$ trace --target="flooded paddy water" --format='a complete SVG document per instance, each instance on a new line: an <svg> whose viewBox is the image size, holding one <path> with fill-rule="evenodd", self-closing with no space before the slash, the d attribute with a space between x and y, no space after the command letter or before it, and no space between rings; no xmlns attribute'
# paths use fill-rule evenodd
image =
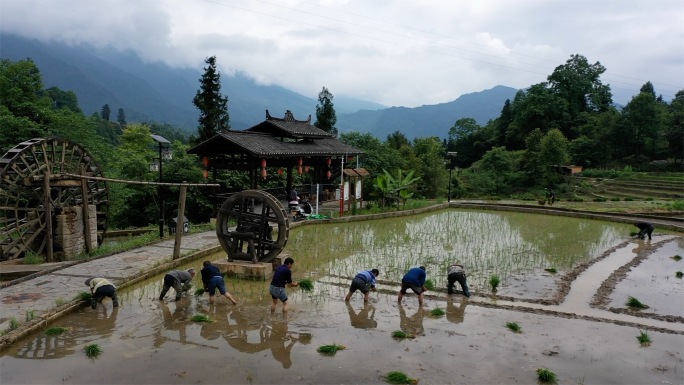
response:
<svg viewBox="0 0 684 385"><path fill-rule="evenodd" d="M0 377L3 384L105 383L128 384L218 383L227 384L352 384L385 383L384 374L397 369L425 384L536 384L536 368L547 368L556 374L561 384L684 384L683 280L675 278L675 271L684 269L684 261L676 261L670 257L684 254L682 235L658 233L651 242L628 238L633 226L581 219L529 214L446 210L416 216L374 221L306 226L292 229L286 251L295 258L294 279L314 279L314 291L288 288L291 310L287 316L269 313L268 282L226 278L227 288L240 303L234 307L223 297L210 306L207 295L197 297L189 294L176 303L170 293L165 301L158 301L162 274L120 292L121 307L114 309L108 299L94 311L87 306L48 325L66 327L66 333L50 337L41 331L23 338L0 356ZM419 307L415 295L408 294L401 305L395 301L399 283L406 270L423 264L438 290L428 292L425 306ZM343 301L351 278L360 270L377 267L381 271L379 288L367 305L357 293L349 304ZM446 266L460 260L466 267L473 298L445 294ZM633 296L650 306L639 318L610 311L624 308L625 296ZM318 346L337 343L347 347L332 357L319 354ZM96 359L88 359L82 350L86 344L99 344L103 353ZM628 271L614 276L612 259L635 263ZM607 298L598 308L590 308L591 296L603 289ZM488 284L490 274L499 274L502 283L494 296ZM653 341L649 347L641 347L635 337L645 330ZM400 340L391 337L394 330L405 330L416 338ZM518 322L523 333L514 333L506 328L506 322ZM211 322L192 322L192 316L206 314ZM664 323L653 317L670 315L676 318ZM447 314L433 317L430 310L442 308ZM194 278L195 287L201 286L199 275ZM615 284L600 286L611 277ZM199 267L201 260L185 266ZM555 275L543 270L556 268ZM219 253L209 259L223 259Z"/></svg>

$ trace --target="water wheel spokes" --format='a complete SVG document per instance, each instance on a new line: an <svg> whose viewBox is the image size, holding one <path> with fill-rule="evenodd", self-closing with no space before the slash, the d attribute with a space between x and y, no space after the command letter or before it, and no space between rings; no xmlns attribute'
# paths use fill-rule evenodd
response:
<svg viewBox="0 0 684 385"><path fill-rule="evenodd" d="M217 215L217 236L222 247L228 256L228 260L249 260L253 262L269 262L281 253L287 242L289 234L289 220L284 207L272 194L259 190L246 190L232 195L224 201Z"/></svg>
<svg viewBox="0 0 684 385"><path fill-rule="evenodd" d="M63 212L64 208L78 206L94 206L97 213L97 243L101 243L106 231L109 209L109 197L106 181L87 180L84 194L80 179L65 177L65 173L78 174L84 169L86 176L104 177L102 170L87 151L74 143L59 139L39 139L28 140L19 144L7 152L0 160L0 259L12 259L22 257L27 253L46 254L48 219L52 221L54 216ZM48 184L45 180L46 176L50 179Z"/></svg>

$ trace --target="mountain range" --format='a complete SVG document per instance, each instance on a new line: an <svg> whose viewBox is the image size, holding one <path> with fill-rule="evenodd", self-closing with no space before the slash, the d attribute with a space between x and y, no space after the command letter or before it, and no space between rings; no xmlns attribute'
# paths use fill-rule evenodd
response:
<svg viewBox="0 0 684 385"><path fill-rule="evenodd" d="M191 102L198 89L203 68L173 68L161 62L145 62L131 51L121 51L84 45L72 46L61 43L47 43L11 34L0 34L0 58L15 61L30 58L39 67L45 88L54 87L72 91L77 95L81 109L88 115L99 112L107 103L114 117L122 107L128 122L154 122L171 124L188 133L195 133L199 112ZM506 86L497 86L491 89L464 95L451 102L412 108L402 107L388 107L373 102L334 94L333 100L338 119L336 126L340 133L355 131L369 133L381 139L396 131L404 133L408 138L434 136L446 138L450 127L460 118L473 118L481 125L499 116L505 100L513 98L517 90ZM259 85L252 79L238 72L233 76L221 75L221 93L229 99L228 105L231 127L235 129L246 129L264 120L266 109L273 116L279 116L289 109L297 119L306 119L310 114L315 121L315 108L318 103L317 98L310 98L277 85Z"/></svg>

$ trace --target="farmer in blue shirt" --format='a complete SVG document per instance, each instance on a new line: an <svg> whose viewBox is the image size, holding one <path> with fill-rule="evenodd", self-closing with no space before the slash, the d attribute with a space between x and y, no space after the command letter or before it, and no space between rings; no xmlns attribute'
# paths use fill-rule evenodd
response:
<svg viewBox="0 0 684 385"><path fill-rule="evenodd" d="M365 270L361 271L353 278L350 286L349 291L345 298L345 302L349 302L353 293L359 289L364 295L364 303L369 301L369 291L375 291L376 283L376 277L379 276L379 269L373 269L371 270Z"/></svg>
<svg viewBox="0 0 684 385"><path fill-rule="evenodd" d="M298 286L298 283L292 281L291 268L294 263L293 258L287 257L283 262L283 264L277 267L274 273L272 280L270 284L269 291L272 297L271 313L274 313L276 308L277 302L279 299L283 304L283 314L286 314L288 310L288 298L285 290L285 286L294 287Z"/></svg>
<svg viewBox="0 0 684 385"><path fill-rule="evenodd" d="M401 304L403 298L409 288L418 295L419 301L419 305L423 306L424 292L428 290L424 286L426 279L426 270L424 266L419 266L421 267L411 269L406 273L402 279L402 284L400 292L399 291L398 302Z"/></svg>
<svg viewBox="0 0 684 385"><path fill-rule="evenodd" d="M204 261L201 271L201 276L205 292L208 292L210 297L209 301L212 305L215 301L215 295L217 290L234 304L238 303L226 289L224 279L218 267L214 266L208 261Z"/></svg>

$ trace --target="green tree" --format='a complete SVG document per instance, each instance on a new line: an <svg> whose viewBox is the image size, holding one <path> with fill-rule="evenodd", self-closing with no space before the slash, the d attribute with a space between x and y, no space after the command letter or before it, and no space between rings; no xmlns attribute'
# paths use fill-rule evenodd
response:
<svg viewBox="0 0 684 385"><path fill-rule="evenodd" d="M323 87L321 92L318 95L318 104L316 107L316 119L314 126L335 136L339 133L335 126L337 119L333 101L333 96L327 88Z"/></svg>
<svg viewBox="0 0 684 385"><path fill-rule="evenodd" d="M72 91L64 91L56 87L52 87L43 91L43 94L50 98L53 102L53 109L60 109L65 108L75 113L83 113L78 104L78 100L76 94Z"/></svg>
<svg viewBox="0 0 684 385"><path fill-rule="evenodd" d="M684 164L684 90L680 90L676 94L669 106L669 114L667 123L667 127L665 135L668 142L669 155L673 158L676 164L678 157Z"/></svg>
<svg viewBox="0 0 684 385"><path fill-rule="evenodd" d="M654 93L650 91L648 87L644 91L633 97L623 110L623 116L625 120L626 127L628 128L632 145L634 158L633 157L634 165L637 166L641 160L646 146L647 139L654 138L657 134L659 127L659 106Z"/></svg>
<svg viewBox="0 0 684 385"><path fill-rule="evenodd" d="M512 168L512 163L508 153L504 147L495 147L486 153L483 157L480 163L483 170L485 170L495 181L495 194L498 194L502 180L505 176Z"/></svg>
<svg viewBox="0 0 684 385"><path fill-rule="evenodd" d="M559 129L551 129L542 139L540 145L540 157L544 168L546 179L549 183L555 183L557 180L559 175L557 171L558 167L563 165L570 160L569 149L569 144L567 139Z"/></svg>
<svg viewBox="0 0 684 385"><path fill-rule="evenodd" d="M108 104L104 104L102 108L101 109L100 115L103 120L108 121L110 120L111 110Z"/></svg>
<svg viewBox="0 0 684 385"><path fill-rule="evenodd" d="M393 148L398 150L404 146L410 146L410 143L407 137L401 132L397 130L391 134L388 135L386 141L389 146Z"/></svg>
<svg viewBox="0 0 684 385"><path fill-rule="evenodd" d="M193 99L193 103L200 112L198 131L198 142L206 140L212 137L218 132L230 129L228 109L228 98L221 95L220 74L217 69L216 62L216 57L212 56L205 60L207 67L204 68L205 72L200 79L200 88Z"/></svg>
<svg viewBox="0 0 684 385"><path fill-rule="evenodd" d="M553 92L567 102L567 111L570 117L570 121L573 122L581 112L591 111L598 112L607 110L612 103L612 95L609 86L602 84L600 77L607 69L598 62L590 64L584 55L574 54L568 59L564 65L558 66L548 78L548 82L549 86Z"/></svg>
<svg viewBox="0 0 684 385"><path fill-rule="evenodd" d="M120 126L122 129L126 127L127 123L125 113L123 108L119 108L118 111L117 118L117 122Z"/></svg>
<svg viewBox="0 0 684 385"><path fill-rule="evenodd" d="M441 140L437 137L428 137L424 138L416 138L414 141L414 151L418 160L413 167L416 171L415 176L420 178L420 183L416 183L416 189L418 196L432 199L446 196L446 192L448 185L448 171L445 167L445 150Z"/></svg>

